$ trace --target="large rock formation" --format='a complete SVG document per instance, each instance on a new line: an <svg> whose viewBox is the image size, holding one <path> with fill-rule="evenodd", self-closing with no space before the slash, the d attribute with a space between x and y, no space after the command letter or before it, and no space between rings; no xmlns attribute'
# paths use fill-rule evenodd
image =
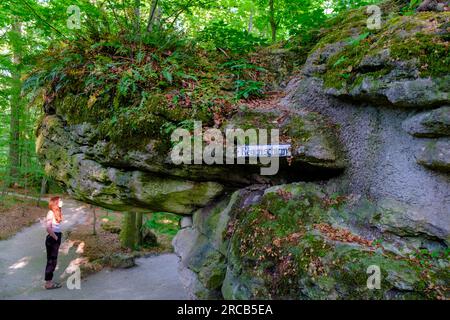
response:
<svg viewBox="0 0 450 320"><path fill-rule="evenodd" d="M38 130L37 153L42 159L47 174L67 187L68 191L78 199L113 209L125 211L163 211L190 215L196 208L203 207L227 190L255 183L280 183L300 179L315 179L334 176L345 167L344 155L334 130L321 115L311 112L278 114L271 112L257 112L248 110L241 112L223 124L223 130L240 128L244 130L255 128L279 129L282 134L282 140L292 145L292 157L289 162L285 158L281 159L280 168L276 176L260 176L260 164L238 165L235 153L235 165L227 165L224 152L224 164L204 165L174 165L172 159L170 150L162 151L157 147L162 141L153 140L142 147L126 147L99 138L96 127L88 123L69 125L64 121L64 115L47 115L42 121Z"/></svg>
<svg viewBox="0 0 450 320"><path fill-rule="evenodd" d="M365 193L376 202L382 202L384 208L392 207L398 214L395 218L397 226L416 220L416 232L448 242L450 233L449 176L438 171L448 171L448 126L449 108L444 106L449 102L450 83L448 63L448 26L450 17L448 13L423 13L411 16L397 16L387 20L381 30L370 36L364 32L359 15L365 11L359 10L348 16L342 30L331 32L319 43L309 57L304 69L304 79L291 81L284 104L316 111L333 119L341 128L340 137L349 155L350 167L338 180L345 193ZM399 203L405 204L410 209L398 209ZM429 51L437 55L432 62ZM437 109L422 113L422 109ZM343 34L344 39L337 37L337 33ZM350 38L345 38L347 32Z"/></svg>
<svg viewBox="0 0 450 320"><path fill-rule="evenodd" d="M366 27L367 18L364 7L335 19L334 24L310 53L300 75L290 81L280 107L270 111L241 110L219 128L278 128L282 134L281 142L291 144L292 157L281 160L279 173L273 177L259 175L260 165L174 165L169 156L170 150L158 148L161 141L153 140L140 147L128 147L99 138L95 124L68 124L64 112L56 110L45 117L38 130L37 150L43 161L47 173L66 186L71 195L84 201L119 210L158 210L187 215L173 244L180 258L180 274L193 297L241 299L263 298L320 299L361 298L365 299L442 298L448 295L450 276L448 248L450 241L450 120L448 32L450 13L425 12L407 16L392 13L384 16L381 29L369 31ZM368 277L377 270L381 271L380 288L368 288ZM382 6L383 13L397 10L392 1Z"/></svg>
<svg viewBox="0 0 450 320"><path fill-rule="evenodd" d="M193 226L182 230L174 241L182 260L182 273L194 296L208 298L220 296L229 299L278 298L311 299L379 298L390 299L448 297L449 279L448 246L450 242L450 193L448 128L450 80L448 74L448 27L450 18L448 14L425 14L387 19L383 28L372 36L364 32L364 10L357 10L350 14L319 42L309 56L301 75L289 83L283 107L300 111L315 111L332 119L339 129L339 137L348 155L349 165L343 174L323 184L291 184L267 189L249 188L238 191L212 208L205 208L194 213ZM366 287L368 267L379 266L381 275L381 290L370 290ZM422 61L430 57L414 51L421 42L428 52L439 54L434 61Z"/></svg>
<svg viewBox="0 0 450 320"><path fill-rule="evenodd" d="M211 206L194 212L193 226L182 229L174 240L174 245L181 258L181 274L193 297L205 298L248 299L274 298L281 299L387 299L426 298L433 295L424 288L437 288L440 295L448 288L448 257L439 256L432 262L424 262L410 256L414 251L415 246L440 245L419 238L411 237L407 240L392 233L382 227L384 215L399 213L382 209L366 199L362 200L355 195L337 196L318 184L308 183L295 183L266 189L253 187L240 190ZM369 267L378 267L381 273L380 290L370 290L367 286ZM394 223L389 223L391 230L400 230ZM412 221L410 231L414 232L416 227ZM425 255L419 259L427 259Z"/></svg>

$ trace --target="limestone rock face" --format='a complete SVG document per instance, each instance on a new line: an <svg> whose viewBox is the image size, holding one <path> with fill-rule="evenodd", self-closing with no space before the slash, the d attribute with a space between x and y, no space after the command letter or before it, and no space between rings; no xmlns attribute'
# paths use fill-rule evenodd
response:
<svg viewBox="0 0 450 320"><path fill-rule="evenodd" d="M450 89L450 76L448 72L448 24L450 20L448 13L421 13L410 16L387 17L380 27L371 34L366 27L368 18L361 9L349 13L346 18L319 42L308 58L304 68L304 75L314 76L324 81L324 90L327 94L338 98L398 108L414 108L419 109L439 107L448 104Z"/></svg>
<svg viewBox="0 0 450 320"><path fill-rule="evenodd" d="M321 183L293 183L271 187L254 185L225 196L229 204L221 202L196 212L190 234L195 240L185 255L180 254L182 270L189 271L196 284L193 294L199 297L218 296L228 299L417 299L448 298L449 274L450 217L449 134L449 99L450 83L448 63L448 13L423 13L411 16L387 17L381 29L370 34L365 28L367 16L360 10L351 12L321 40L309 55L300 75L288 84L282 106L296 113L318 114L331 122L347 160L344 172ZM382 273L380 290L370 290L367 286L368 273L374 265ZM424 44L417 53L408 52L418 41ZM179 234L175 248L178 253L183 233ZM333 157L325 152L319 158Z"/></svg>
<svg viewBox="0 0 450 320"><path fill-rule="evenodd" d="M428 139L416 154L417 163L418 163L430 169L445 172L449 172L450 154L450 147L448 138L440 138L442 137L450 137L450 107L446 106L427 112L423 112L405 120L402 125L405 130L410 134L416 137L423 138L437 138L435 139Z"/></svg>
<svg viewBox="0 0 450 320"><path fill-rule="evenodd" d="M243 189L227 195L215 204L196 211L193 216L193 226L182 229L176 236L173 241L175 251L180 257L180 273L182 280L186 285L190 292L191 296L199 298L213 298L222 297L222 292L225 279L227 272L227 260L229 248L229 241L230 223L235 211L241 207L258 200L258 193L262 195L262 191L257 192L247 189Z"/></svg>
<svg viewBox="0 0 450 320"><path fill-rule="evenodd" d="M198 298L253 299L271 298L282 299L420 299L430 297L422 288L430 285L444 287L448 285L448 257L436 256L428 266L420 266L411 253L418 244L413 241L403 241L400 235L392 236L388 242L377 242L379 234L368 231L377 227L378 216L381 212L383 224L387 222L385 216L392 214L392 209L374 207L368 199L364 206L349 197L333 197L327 190L312 183L294 183L261 190L254 188L242 189L226 197L214 206L202 209L195 213L193 226L180 232L174 240L175 251L181 256L182 275L189 271L192 294ZM367 286L367 273L374 265L381 269L382 274L380 290L370 290ZM426 224L421 231L415 227L407 228L418 223L419 216L411 216L409 220L398 220L406 234L413 237L418 232L428 232ZM388 225L395 225L392 220Z"/></svg>
<svg viewBox="0 0 450 320"><path fill-rule="evenodd" d="M292 158L290 166L295 168L297 163L300 167L305 164L314 168L332 169L337 170L344 169L346 165L344 153L342 148L337 138L337 130L329 120L317 113L313 112L304 111L300 113L289 112L279 113L275 111L267 111L265 112L248 110L237 114L224 124L224 130L243 128L243 130L254 128L266 128L269 130L278 129L281 135L280 144L291 144L291 150Z"/></svg>
<svg viewBox="0 0 450 320"><path fill-rule="evenodd" d="M192 212L195 208L203 206L223 192L223 186L219 183L211 181L199 182L167 177L163 178L152 173L137 170L130 165L130 168L107 166L88 158L89 148L95 149L95 146L78 143L82 136L76 135L63 125L63 121L57 116L47 116L41 125L37 142L37 152L42 157L46 172L67 187L68 191L75 197L81 200L117 210L157 210L182 214ZM75 132L80 132L81 128L76 128Z"/></svg>
<svg viewBox="0 0 450 320"><path fill-rule="evenodd" d="M164 211L182 214L190 214L197 208L203 207L222 194L225 189L255 183L268 183L288 181L306 177L310 178L336 175L339 171L345 168L345 156L333 129L327 127L327 122L322 116L313 113L285 115L247 111L240 113L228 121L223 130L241 128L245 131L251 128L260 129L277 128L286 140L280 142L292 145L292 160L289 164L286 158L280 158L279 173L273 176L261 176L260 171L261 164L227 165L224 157L223 164L205 165L173 165L170 156L170 151L162 152L156 147L160 142L155 140L140 148L128 148L98 138L97 128L91 124L67 125L61 115L48 115L42 122L38 131L37 152L45 166L46 173L65 186L72 195L81 200L117 210L149 210ZM282 121L276 122L281 117Z"/></svg>
<svg viewBox="0 0 450 320"><path fill-rule="evenodd" d="M350 91L329 89L328 91L331 95L342 98L348 97L357 100L365 100L374 103L386 102L399 107L404 107L417 108L438 106L446 103L450 100L448 84L450 81L450 76L434 79L428 78L420 78L412 80L408 80L396 81L395 78L387 77L375 79L368 77L363 78L361 84L352 87Z"/></svg>
<svg viewBox="0 0 450 320"><path fill-rule="evenodd" d="M428 142L422 149L419 154L417 159L418 163L423 165L428 168L444 172L450 172L450 138L440 139L433 141Z"/></svg>
<svg viewBox="0 0 450 320"><path fill-rule="evenodd" d="M390 230L403 228L399 222L404 218L408 228L448 242L450 233L450 178L448 174L448 129L450 80L448 64L444 65L448 58L448 32L445 25L450 19L449 13L422 13L410 16L387 17L380 29L371 34L365 29L366 16L363 10L355 10L344 17L342 23L325 35L310 54L299 78L291 81L287 88L288 93L284 100L284 107L313 111L332 119L339 129L339 136L349 160L348 168L341 177L332 180L337 189L347 193L367 195L377 203L394 202L402 206L396 205L397 218L393 220ZM424 61L430 57L421 50L432 50L440 58ZM436 19L442 19L432 28L426 27ZM412 49L419 39L423 45ZM410 44L408 51L404 46ZM417 49L416 55L411 53Z"/></svg>
<svg viewBox="0 0 450 320"><path fill-rule="evenodd" d="M420 113L404 121L402 126L406 131L414 136L419 137L434 138L446 136L450 136L450 107L446 106L427 112Z"/></svg>

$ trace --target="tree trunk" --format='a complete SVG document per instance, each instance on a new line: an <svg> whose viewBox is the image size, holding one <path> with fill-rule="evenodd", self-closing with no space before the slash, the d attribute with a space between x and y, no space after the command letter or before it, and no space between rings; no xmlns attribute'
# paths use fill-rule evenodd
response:
<svg viewBox="0 0 450 320"><path fill-rule="evenodd" d="M46 194L48 190L48 182L47 177L43 176L41 182L41 186L39 196L37 201L37 205L39 208L41 200L44 194Z"/></svg>
<svg viewBox="0 0 450 320"><path fill-rule="evenodd" d="M142 213L128 212L124 213L120 238L121 238L121 243L123 247L133 249L137 249L138 246L142 244L142 235L143 215Z"/></svg>
<svg viewBox="0 0 450 320"><path fill-rule="evenodd" d="M96 211L95 207L91 205L91 209L93 213L93 235L97 235L96 229L96 225L97 221Z"/></svg>
<svg viewBox="0 0 450 320"><path fill-rule="evenodd" d="M158 4L158 0L152 0L152 3L150 12L147 25L147 30L148 32L152 32L154 23L156 17Z"/></svg>
<svg viewBox="0 0 450 320"><path fill-rule="evenodd" d="M22 111L22 100L20 95L21 89L21 73L22 51L21 26L21 22L15 22L12 26L12 28L9 34L9 39L13 56L13 62L14 66L12 69L11 82L10 111L11 109L10 125L9 160L9 166L10 184L18 183L20 168L20 119Z"/></svg>
<svg viewBox="0 0 450 320"><path fill-rule="evenodd" d="M135 18L134 27L136 31L136 32L139 36L141 30L140 29L141 24L140 26L141 10L140 12L141 1L139 0L134 0L134 6Z"/></svg>
<svg viewBox="0 0 450 320"><path fill-rule="evenodd" d="M155 17L153 22L153 26L157 26L159 28L161 25L162 13L161 6L158 5L156 9Z"/></svg>
<svg viewBox="0 0 450 320"><path fill-rule="evenodd" d="M276 42L277 24L275 18L274 0L269 0L269 21L271 29L271 34L272 42Z"/></svg>
<svg viewBox="0 0 450 320"><path fill-rule="evenodd" d="M137 241L136 218L136 213L134 212L127 212L123 214L123 216L122 225L120 237L121 239L121 243L122 247L133 249L135 249Z"/></svg>
<svg viewBox="0 0 450 320"><path fill-rule="evenodd" d="M253 22L254 12L254 8L252 8L251 11L249 19L248 29L248 33L251 33L253 30Z"/></svg>
<svg viewBox="0 0 450 320"><path fill-rule="evenodd" d="M137 237L137 245L142 245L142 241L143 239L142 235L143 235L142 231L143 223L143 213L137 213L136 219Z"/></svg>

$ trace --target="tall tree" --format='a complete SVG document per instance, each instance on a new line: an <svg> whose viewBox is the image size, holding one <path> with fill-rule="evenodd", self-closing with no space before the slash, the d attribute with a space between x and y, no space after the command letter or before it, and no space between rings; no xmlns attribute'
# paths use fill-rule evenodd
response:
<svg viewBox="0 0 450 320"><path fill-rule="evenodd" d="M248 27L248 33L252 33L253 29L253 19L255 11L253 7L250 12L249 22Z"/></svg>
<svg viewBox="0 0 450 320"><path fill-rule="evenodd" d="M142 236L143 214L141 213L131 212L127 212L123 214L122 226L120 235L121 241L121 245L126 248L135 249L142 243Z"/></svg>
<svg viewBox="0 0 450 320"><path fill-rule="evenodd" d="M134 26L137 33L140 34L140 29L141 11L141 1L139 0L134 0L134 4L135 20L135 26Z"/></svg>
<svg viewBox="0 0 450 320"><path fill-rule="evenodd" d="M269 0L269 21L271 29L271 38L274 43L276 40L277 29L278 27L279 22L276 21L275 14L275 10L274 1L276 0Z"/></svg>
<svg viewBox="0 0 450 320"><path fill-rule="evenodd" d="M10 46L12 52L13 66L11 70L10 111L11 111L10 122L9 162L9 171L10 183L17 183L19 178L20 162L20 120L22 115L23 103L20 95L21 91L21 76L23 47L22 34L22 25L16 17L15 20L8 35Z"/></svg>
<svg viewBox="0 0 450 320"><path fill-rule="evenodd" d="M157 16L158 0L152 0L149 17L148 19L147 26L147 30L148 32L152 32L156 17Z"/></svg>

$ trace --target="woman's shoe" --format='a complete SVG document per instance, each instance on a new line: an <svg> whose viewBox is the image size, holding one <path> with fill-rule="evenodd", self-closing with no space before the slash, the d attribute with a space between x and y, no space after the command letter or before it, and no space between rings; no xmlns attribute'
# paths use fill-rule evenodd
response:
<svg viewBox="0 0 450 320"><path fill-rule="evenodd" d="M48 287L46 286L45 285L45 289L49 290L61 288L62 287L61 284L57 283L52 283L52 285Z"/></svg>

